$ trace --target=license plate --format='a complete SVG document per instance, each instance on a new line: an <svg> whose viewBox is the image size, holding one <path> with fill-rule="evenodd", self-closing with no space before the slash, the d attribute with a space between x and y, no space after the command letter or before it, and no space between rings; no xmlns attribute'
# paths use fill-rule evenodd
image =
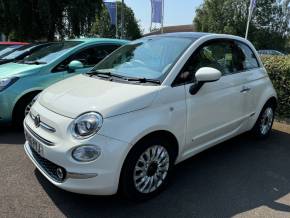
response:
<svg viewBox="0 0 290 218"><path fill-rule="evenodd" d="M29 134L26 130L25 133L25 137L28 142L29 145L31 149L32 149L36 152L41 156L43 157L44 156L43 153L44 153L43 150L43 145L42 145L30 135L30 132Z"/></svg>

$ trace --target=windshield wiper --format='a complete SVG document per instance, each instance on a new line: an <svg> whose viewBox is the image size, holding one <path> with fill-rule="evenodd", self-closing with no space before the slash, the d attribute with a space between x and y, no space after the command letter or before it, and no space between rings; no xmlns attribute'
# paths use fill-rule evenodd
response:
<svg viewBox="0 0 290 218"><path fill-rule="evenodd" d="M94 75L99 76L103 78L111 78L113 77L122 79L127 80L127 77L116 74L114 74L110 72L105 72L95 71L91 71L86 74L90 75Z"/></svg>
<svg viewBox="0 0 290 218"><path fill-rule="evenodd" d="M137 78L131 77L133 78L128 78L128 81L136 81L142 83L150 83L159 84L160 86L161 82L162 81L155 79L140 78Z"/></svg>
<svg viewBox="0 0 290 218"><path fill-rule="evenodd" d="M153 79L142 78L134 77L128 77L116 74L114 74L110 72L92 71L91 71L86 74L91 75L95 75L104 78L108 79L117 78L131 82L135 82L134 81L142 83L150 83L159 84L160 86L161 82L159 80Z"/></svg>
<svg viewBox="0 0 290 218"><path fill-rule="evenodd" d="M22 63L27 64L32 64L30 65L36 64L34 65L46 64L46 62L39 61L35 60L37 61L22 61Z"/></svg>

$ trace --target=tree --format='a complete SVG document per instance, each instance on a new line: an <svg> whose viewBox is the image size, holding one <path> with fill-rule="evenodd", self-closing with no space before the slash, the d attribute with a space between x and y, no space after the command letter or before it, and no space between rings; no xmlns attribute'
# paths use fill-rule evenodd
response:
<svg viewBox="0 0 290 218"><path fill-rule="evenodd" d="M116 29L114 25L111 25L110 18L109 14L105 6L103 5L99 16L97 16L91 32L92 35L97 35L101 37L115 37L116 35ZM124 5L124 37L127 39L136 39L141 37L142 33L139 26L138 22L135 17L134 14L133 10L130 8L125 4ZM122 35L121 34L121 3L117 2L117 25L118 36Z"/></svg>
<svg viewBox="0 0 290 218"><path fill-rule="evenodd" d="M27 41L42 40L52 40L57 36L60 38L64 38L65 36L76 37L87 35L89 33L96 16L99 12L102 4L102 0L24 0L0 0L0 32L2 32L12 40L23 40Z"/></svg>
<svg viewBox="0 0 290 218"><path fill-rule="evenodd" d="M284 49L289 35L289 18L290 14L289 9L289 0L287 0L281 3L275 0L259 0L255 10L250 24L249 39L254 43L257 48L267 48ZM244 37L246 26L248 13L249 1L245 0L235 1L237 0L206 0L196 11L196 17L194 18L194 22L198 31L209 32L234 34Z"/></svg>
<svg viewBox="0 0 290 218"><path fill-rule="evenodd" d="M66 15L66 20L68 23L67 34L71 37L87 36L90 32L95 20L97 14L98 16L102 7L102 0L70 0L70 1L65 11Z"/></svg>

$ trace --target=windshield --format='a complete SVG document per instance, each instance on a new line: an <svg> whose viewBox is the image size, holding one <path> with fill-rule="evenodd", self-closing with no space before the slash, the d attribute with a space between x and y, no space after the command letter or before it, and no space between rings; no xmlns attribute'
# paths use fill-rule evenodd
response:
<svg viewBox="0 0 290 218"><path fill-rule="evenodd" d="M4 57L5 56L13 51L18 48L22 46L23 45L12 45L14 46L10 46L0 51L0 58Z"/></svg>
<svg viewBox="0 0 290 218"><path fill-rule="evenodd" d="M8 45L6 45L0 44L0 51L8 47L10 46Z"/></svg>
<svg viewBox="0 0 290 218"><path fill-rule="evenodd" d="M60 42L54 43L47 47L44 47L31 54L31 55L24 58L21 62L22 63L32 63L32 64L37 62L38 63L43 63L43 64L52 62L54 60L60 56L65 53L72 48L82 43L83 42L77 41L67 41L63 42Z"/></svg>
<svg viewBox="0 0 290 218"><path fill-rule="evenodd" d="M23 46L15 50L10 52L10 53L5 55L3 58L3 59L7 59L10 60L14 59L28 51L33 47L36 45L26 45L24 46Z"/></svg>
<svg viewBox="0 0 290 218"><path fill-rule="evenodd" d="M120 76L127 77L151 79L162 80L173 66L182 54L189 46L193 41L193 39L186 38L164 37L156 37L152 38L146 38L135 41L129 44L122 47L114 52L109 56L97 65L92 71L95 71L114 74Z"/></svg>

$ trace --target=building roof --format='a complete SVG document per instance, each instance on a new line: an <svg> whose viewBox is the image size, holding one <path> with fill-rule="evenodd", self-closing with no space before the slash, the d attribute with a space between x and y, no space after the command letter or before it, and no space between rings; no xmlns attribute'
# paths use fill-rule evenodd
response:
<svg viewBox="0 0 290 218"><path fill-rule="evenodd" d="M186 25L170 26L163 27L163 33L167 33L180 32L195 32L196 30L194 25L193 24L190 24ZM145 36L161 34L161 30L159 29L160 30L153 31L149 33L143 35Z"/></svg>
<svg viewBox="0 0 290 218"><path fill-rule="evenodd" d="M209 35L213 33L197 32L176 32L174 33L167 33L161 34L161 36L165 36L178 37L188 38L192 38L196 39L206 35Z"/></svg>

